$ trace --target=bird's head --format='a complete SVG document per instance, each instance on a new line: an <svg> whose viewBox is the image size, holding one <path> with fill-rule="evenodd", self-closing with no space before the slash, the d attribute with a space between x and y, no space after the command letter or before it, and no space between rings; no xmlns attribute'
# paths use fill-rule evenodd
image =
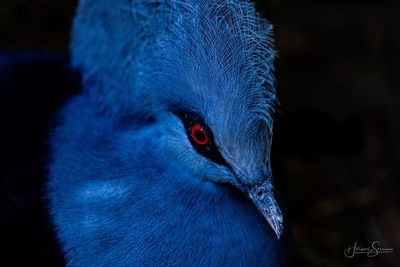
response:
<svg viewBox="0 0 400 267"><path fill-rule="evenodd" d="M98 1L82 0L74 24L72 44L73 65L83 69L83 80L91 84L90 92L100 104L117 118L136 116L138 121L146 117L154 117L163 122L163 132L159 137L171 158L192 172L194 177L218 183L228 183L238 188L252 201L268 222L278 237L283 233L283 217L274 196L270 160L273 119L272 115L277 101L274 87L273 62L275 54L272 46L271 25L257 14L253 4L246 1L131 1Z"/></svg>

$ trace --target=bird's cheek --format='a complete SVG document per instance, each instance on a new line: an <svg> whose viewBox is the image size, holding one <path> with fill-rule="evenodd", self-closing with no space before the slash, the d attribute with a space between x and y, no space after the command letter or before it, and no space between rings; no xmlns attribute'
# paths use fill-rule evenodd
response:
<svg viewBox="0 0 400 267"><path fill-rule="evenodd" d="M221 166L215 166L215 170L211 170L214 166L210 166L206 173L205 172L206 179L216 183L223 184L233 184L234 182L234 177L229 170L226 170L225 167Z"/></svg>

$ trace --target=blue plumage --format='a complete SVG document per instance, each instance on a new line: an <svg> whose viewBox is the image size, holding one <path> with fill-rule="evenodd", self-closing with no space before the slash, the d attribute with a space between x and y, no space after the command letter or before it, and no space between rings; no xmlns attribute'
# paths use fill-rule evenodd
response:
<svg viewBox="0 0 400 267"><path fill-rule="evenodd" d="M71 47L73 65L82 71L84 92L70 101L60 113L60 125L52 135L52 160L49 166L48 196L53 220L68 263L73 266L277 266L281 264L278 236L282 234L282 216L273 195L269 154L272 135L272 113L276 102L272 64L274 55L271 45L271 26L255 12L253 4L246 1L221 0L179 1L137 1L81 0L73 27ZM217 156L224 160L216 161Z"/></svg>

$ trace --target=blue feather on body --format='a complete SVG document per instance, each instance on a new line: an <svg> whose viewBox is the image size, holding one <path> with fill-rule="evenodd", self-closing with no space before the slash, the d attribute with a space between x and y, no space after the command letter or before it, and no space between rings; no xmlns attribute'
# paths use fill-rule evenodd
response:
<svg viewBox="0 0 400 267"><path fill-rule="evenodd" d="M233 177L232 170L246 178L242 183L253 184L260 182L267 173L271 173L269 159L272 134L272 114L277 103L273 70L272 26L255 12L254 5L247 1L222 0L178 1L136 1L82 0L79 5L72 32L71 52L73 66L82 71L84 92L72 99L60 112L60 126L54 131L52 139L52 159L49 169L48 196L53 220L69 266L280 266L282 258L278 240L254 205L237 189L232 186ZM215 164L193 150L181 121L173 113L182 109L194 110L203 117L213 131L219 150L232 165L231 169Z"/></svg>

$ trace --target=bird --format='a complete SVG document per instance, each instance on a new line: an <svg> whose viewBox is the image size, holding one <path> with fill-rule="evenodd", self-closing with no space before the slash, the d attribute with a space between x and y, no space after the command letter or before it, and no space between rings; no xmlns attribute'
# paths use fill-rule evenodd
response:
<svg viewBox="0 0 400 267"><path fill-rule="evenodd" d="M81 74L82 91L71 97L59 111L49 139L49 157L45 195L51 220L67 266L284 266L285 261L281 247L282 237L286 231L285 220L276 196L270 160L274 113L278 105L274 67L273 26L257 12L253 2L246 0L113 0L80 0L72 26L70 47L72 68Z"/></svg>

